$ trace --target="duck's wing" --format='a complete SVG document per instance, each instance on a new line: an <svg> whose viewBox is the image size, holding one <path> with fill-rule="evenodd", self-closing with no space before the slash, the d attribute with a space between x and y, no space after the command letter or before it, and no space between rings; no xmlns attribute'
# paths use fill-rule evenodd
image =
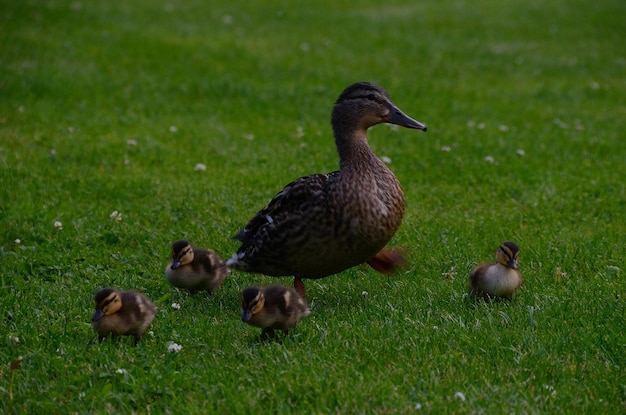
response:
<svg viewBox="0 0 626 415"><path fill-rule="evenodd" d="M339 171L326 174L316 174L302 177L293 181L287 185L271 200L267 206L257 213L235 237L245 245L254 244L260 234L269 232L292 220L301 220L309 211L312 215L314 210L324 209L328 183Z"/></svg>

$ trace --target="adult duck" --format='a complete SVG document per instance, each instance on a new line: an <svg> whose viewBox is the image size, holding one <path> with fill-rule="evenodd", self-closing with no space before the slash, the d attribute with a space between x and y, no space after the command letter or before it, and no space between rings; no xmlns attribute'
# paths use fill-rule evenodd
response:
<svg viewBox="0 0 626 415"><path fill-rule="evenodd" d="M385 262L387 254L377 255L394 235L402 220L404 209L404 197L399 181L383 161L376 156L368 145L367 130L376 124L388 123L426 131L425 125L407 115L396 106L382 87L363 81L347 87L338 98L333 108L331 121L340 163L339 170L326 174L314 174L297 179L286 186L234 237L243 244L227 263L227 267L272 276L294 276L294 287L303 298L305 291L302 279L317 279L332 275L365 262L370 262L373 267L380 269L380 261Z"/></svg>

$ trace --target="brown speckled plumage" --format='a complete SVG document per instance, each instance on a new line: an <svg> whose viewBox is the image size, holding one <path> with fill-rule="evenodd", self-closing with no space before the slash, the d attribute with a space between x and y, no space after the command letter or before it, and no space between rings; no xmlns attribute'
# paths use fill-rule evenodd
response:
<svg viewBox="0 0 626 415"><path fill-rule="evenodd" d="M243 244L227 263L228 267L275 276L295 276L294 286L304 295L303 278L315 279L326 277L367 261L378 253L394 235L401 222L404 209L404 196L397 178L369 147L366 134L368 128L379 123L391 123L414 129L427 130L424 125L406 115L393 104L388 95L381 87L368 83L357 83L345 89L333 106L332 125L341 168L333 173L305 176L292 182L276 195L264 209L257 213L236 237Z"/></svg>
<svg viewBox="0 0 626 415"><path fill-rule="evenodd" d="M189 242L184 240L180 240L172 243L172 255L166 267L165 272L166 279L174 286L180 288L184 288L193 291L205 290L209 292L214 292L220 286L228 272L228 269L222 259L214 252L208 249L199 249L193 248Z"/></svg>
<svg viewBox="0 0 626 415"><path fill-rule="evenodd" d="M522 277L517 268L517 262L520 249L514 242L506 241L500 245L495 255L496 262L483 264L475 268L470 275L469 280L469 290L470 296L474 298L495 299L503 298L506 299L511 299L516 291L521 285L523 281Z"/></svg>
<svg viewBox="0 0 626 415"><path fill-rule="evenodd" d="M283 331L286 336L288 330L294 327L300 319L309 315L310 311L305 301L295 290L279 285L273 285L265 287L248 287L242 291L242 320L246 323L263 329L261 338L272 337L275 329Z"/></svg>
<svg viewBox="0 0 626 415"><path fill-rule="evenodd" d="M109 335L117 336L130 335L134 336L135 346L150 326L156 314L157 309L146 296L140 293L132 291L119 291L112 288L103 288L97 292L94 298L96 307L96 311L92 319L92 325L100 340L104 340Z"/></svg>

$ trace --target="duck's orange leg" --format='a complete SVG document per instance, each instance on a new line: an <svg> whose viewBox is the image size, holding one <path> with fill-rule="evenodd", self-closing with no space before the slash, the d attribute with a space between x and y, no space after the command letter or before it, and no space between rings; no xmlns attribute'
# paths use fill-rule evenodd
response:
<svg viewBox="0 0 626 415"><path fill-rule="evenodd" d="M303 282L299 277L295 277L294 280L294 288L303 299L305 298L305 287Z"/></svg>

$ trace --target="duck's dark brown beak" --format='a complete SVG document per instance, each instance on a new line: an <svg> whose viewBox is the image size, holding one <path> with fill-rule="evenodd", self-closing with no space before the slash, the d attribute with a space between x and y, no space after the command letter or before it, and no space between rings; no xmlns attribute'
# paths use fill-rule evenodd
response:
<svg viewBox="0 0 626 415"><path fill-rule="evenodd" d="M101 309L97 309L93 317L92 316L92 321L95 321L93 322L100 320L104 315L103 311Z"/></svg>
<svg viewBox="0 0 626 415"><path fill-rule="evenodd" d="M242 312L242 320L243 322L247 322L251 319L252 315L251 310L247 309Z"/></svg>
<svg viewBox="0 0 626 415"><path fill-rule="evenodd" d="M417 129L427 131L427 126L420 122L410 117L397 107L396 106L392 106L389 113L384 117L383 116L383 121L389 123L399 125L408 128Z"/></svg>

